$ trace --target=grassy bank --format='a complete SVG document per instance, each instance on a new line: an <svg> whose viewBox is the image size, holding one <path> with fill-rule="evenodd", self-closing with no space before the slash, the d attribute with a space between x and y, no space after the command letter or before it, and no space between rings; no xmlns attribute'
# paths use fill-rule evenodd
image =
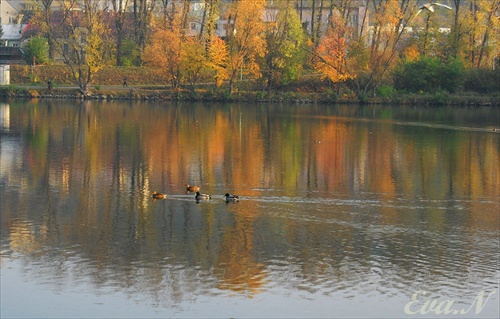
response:
<svg viewBox="0 0 500 319"><path fill-rule="evenodd" d="M455 106L500 106L500 100L499 96L468 95L464 94L446 95L441 94L431 95L427 94L417 95L412 94L406 95L399 95L383 98L368 98L361 100L354 97L340 97L326 93L310 93L280 92L268 94L261 91L237 91L228 96L226 92L213 90L198 89L194 91L185 89L171 90L167 88L130 87L126 89L102 88L93 90L93 95L85 97L75 88L68 87L60 88L55 88L50 91L46 88L28 87L11 85L6 87L0 87L0 97L7 98L50 99L85 99L108 100L157 100L180 101L245 102L285 102L290 103L345 104L355 103L368 104L390 104L436 106L444 105Z"/></svg>
<svg viewBox="0 0 500 319"><path fill-rule="evenodd" d="M297 83L282 87L272 92L263 91L253 81L243 81L236 83L236 89L230 96L225 88L217 88L212 84L199 85L172 90L166 83L165 79L157 69L131 67L110 67L102 69L95 78L91 96L84 97L71 83L69 71L63 66L38 66L34 68L27 66L11 66L11 86L0 86L0 97L7 98L77 99L122 100L161 100L249 102L326 103L344 103L423 105L427 106L438 105L465 106L500 106L500 92L488 95L473 93L464 93L450 94L442 92L431 94L424 93L418 94L402 94L392 90L389 94L381 94L377 97L358 98L353 92L346 89L338 91L331 89L328 84L318 78L310 77ZM53 88L49 90L46 84L50 80L53 84ZM128 87L122 87L123 78L127 79Z"/></svg>

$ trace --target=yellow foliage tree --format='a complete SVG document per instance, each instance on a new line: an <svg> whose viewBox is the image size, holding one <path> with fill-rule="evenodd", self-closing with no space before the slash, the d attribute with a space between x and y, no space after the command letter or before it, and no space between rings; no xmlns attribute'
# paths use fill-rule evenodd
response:
<svg viewBox="0 0 500 319"><path fill-rule="evenodd" d="M193 90L196 84L200 78L203 74L203 72L206 68L208 61L205 52L205 45L203 40L199 38L195 37L186 37L183 41L181 48L180 64L181 74L181 78L187 80L190 84Z"/></svg>
<svg viewBox="0 0 500 319"><path fill-rule="evenodd" d="M263 18L266 0L249 0L234 2L229 13L229 26L227 30L229 49L228 69L229 75L229 94L233 89L233 85L239 72L257 78L261 77L260 67L256 60L266 54L266 42L264 37L265 25Z"/></svg>
<svg viewBox="0 0 500 319"><path fill-rule="evenodd" d="M420 56L420 51L416 44L414 44L407 47L403 50L403 59L409 62L416 61Z"/></svg>
<svg viewBox="0 0 500 319"><path fill-rule="evenodd" d="M373 3L374 18L373 23L370 42L368 47L369 57L367 68L364 68L363 73L358 73L357 82L360 94L365 95L370 89L375 94L377 87L388 75L390 70L396 66L401 52L401 47L404 37L405 28L415 14L418 8L416 0L382 0ZM358 46L360 52L364 54L362 48Z"/></svg>
<svg viewBox="0 0 500 319"><path fill-rule="evenodd" d="M57 51L62 56L65 63L70 69L73 81L79 88L82 94L88 95L94 76L105 64L105 53L110 51L105 47L107 43L105 40L109 30L105 25L105 13L100 7L100 2L97 0L83 0L79 1L74 0L66 2L62 10L66 18L58 27L52 29L54 42L57 43ZM82 6L85 10L73 10Z"/></svg>
<svg viewBox="0 0 500 319"><path fill-rule="evenodd" d="M208 66L215 71L215 83L217 87L221 86L223 82L229 78L229 75L227 69L228 60L229 56L228 47L225 41L220 38L216 36L212 36L208 50Z"/></svg>
<svg viewBox="0 0 500 319"><path fill-rule="evenodd" d="M500 25L500 0L473 0L470 6L464 6L460 13L459 21L464 38L463 57L469 62L470 66L479 68L483 66L493 67L493 60L500 57L500 32L498 32Z"/></svg>

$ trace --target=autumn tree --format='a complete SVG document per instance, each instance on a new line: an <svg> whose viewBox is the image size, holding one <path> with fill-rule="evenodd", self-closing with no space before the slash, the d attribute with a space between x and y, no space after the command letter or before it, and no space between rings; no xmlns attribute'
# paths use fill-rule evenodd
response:
<svg viewBox="0 0 500 319"><path fill-rule="evenodd" d="M96 72L104 66L106 58L106 54L110 49L107 45L108 28L104 25L104 17L105 13L100 7L100 1L96 0L74 0L70 2L66 2L62 13L64 16L63 22L53 29L54 33L54 40L57 44L56 49L70 70L74 84L78 86L81 93L85 95L89 95L89 90Z"/></svg>
<svg viewBox="0 0 500 319"><path fill-rule="evenodd" d="M180 32L177 30L173 30L157 29L151 37L150 44L147 45L144 51L143 58L144 63L148 66L157 67L163 69L168 80L171 84L173 88L177 88L180 82L181 51L182 47L182 38Z"/></svg>
<svg viewBox="0 0 500 319"><path fill-rule="evenodd" d="M498 32L500 27L499 19L500 9L500 0L472 0L468 6L463 8L462 19L459 18L462 30L466 30L464 37L463 55L470 66L478 68L485 66L492 66L494 58L498 58L499 54L498 46L500 45L500 33Z"/></svg>
<svg viewBox="0 0 500 319"><path fill-rule="evenodd" d="M356 72L358 76L352 81L356 87L359 95L364 96L371 90L374 95L379 84L390 75L390 71L397 65L398 59L404 47L402 46L406 30L412 20L418 9L418 0L382 0L378 1L372 0L371 4L373 8L374 14L372 30L368 46L364 49L364 43L360 42L356 43L356 51L363 57L366 53L369 56L368 63L366 68L359 68L360 72Z"/></svg>
<svg viewBox="0 0 500 319"><path fill-rule="evenodd" d="M128 14L127 9L129 2L128 0L111 0L112 10L113 8L113 14L116 30L116 65L120 66L124 65L124 58L123 60L124 52L125 30L125 25L127 14Z"/></svg>
<svg viewBox="0 0 500 319"><path fill-rule="evenodd" d="M347 41L350 30L343 21L339 13L335 13L331 18L331 21L321 41L315 51L315 68L334 83L343 82L356 76L350 72L348 62L348 48Z"/></svg>
<svg viewBox="0 0 500 319"><path fill-rule="evenodd" d="M324 0L308 0L308 4L311 9L311 15L309 23L310 23L310 37L315 46L319 43L320 35L321 37L323 12L324 4L323 5ZM301 4L304 5L304 3Z"/></svg>
<svg viewBox="0 0 500 319"><path fill-rule="evenodd" d="M279 2L278 9L275 15L271 17L266 33L267 54L264 59L264 66L263 73L267 83L268 92L275 85L281 83L288 83L298 78L303 65L307 38L292 2L284 0Z"/></svg>
<svg viewBox="0 0 500 319"><path fill-rule="evenodd" d="M220 0L204 0L204 7L200 33L199 36L200 39L204 39L207 43L211 40L215 33L216 27L216 23L219 17L220 10L219 5L220 7Z"/></svg>
<svg viewBox="0 0 500 319"><path fill-rule="evenodd" d="M425 9L421 10L420 15L414 19L413 26L421 54L446 58L458 58L467 62L467 66L476 68L487 67L493 67L494 59L499 56L498 45L500 38L498 30L500 26L499 19L500 0L450 0L451 6L442 7L435 4L432 11ZM450 33L437 31L444 27L450 27Z"/></svg>
<svg viewBox="0 0 500 319"><path fill-rule="evenodd" d="M160 4L161 4L159 19L160 20L160 24L166 26L166 29L167 28L173 24L174 19L177 15L178 12L177 7L177 0L161 0Z"/></svg>
<svg viewBox="0 0 500 319"><path fill-rule="evenodd" d="M207 58L205 52L205 45L203 40L196 37L186 37L181 45L180 66L181 81L187 81L190 85L193 91L194 91L196 84L205 73L207 69Z"/></svg>
<svg viewBox="0 0 500 319"><path fill-rule="evenodd" d="M148 40L152 24L153 15L156 5L156 0L132 0L133 15L134 23L134 39L139 49L142 56ZM141 58L138 59L141 60Z"/></svg>
<svg viewBox="0 0 500 319"><path fill-rule="evenodd" d="M192 83L197 81L197 76L201 70L199 64L204 57L192 56L188 53L199 55L198 43L186 36L186 29L188 21L190 4L188 0L170 0L170 2L163 0L163 15L154 23L158 26L152 34L149 42L144 51L143 58L144 63L149 66L158 67L164 70L167 78L173 88L178 88L184 78ZM189 47L193 45L197 47Z"/></svg>
<svg viewBox="0 0 500 319"><path fill-rule="evenodd" d="M40 3L36 2L37 6L35 6L34 13L32 19L32 23L36 25L41 30L42 36L47 39L48 49L48 59L53 60L55 56L55 45L53 37L54 33L53 26L55 23L60 22L55 20L53 16L52 5L55 0L40 0Z"/></svg>
<svg viewBox="0 0 500 319"><path fill-rule="evenodd" d="M215 75L214 76L216 86L219 87L221 86L223 82L229 78L228 68L229 54L228 47L225 41L219 37L213 35L208 48L208 57L207 66L214 71Z"/></svg>
<svg viewBox="0 0 500 319"><path fill-rule="evenodd" d="M266 44L264 36L265 26L263 19L265 4L265 0L249 0L247 1L240 1L234 2L229 13L229 24L226 31L227 33L229 48L228 70L229 78L229 93L233 92L233 87L234 83L237 78L238 73L245 74L258 79L261 75L261 71L257 60L265 55L266 51Z"/></svg>

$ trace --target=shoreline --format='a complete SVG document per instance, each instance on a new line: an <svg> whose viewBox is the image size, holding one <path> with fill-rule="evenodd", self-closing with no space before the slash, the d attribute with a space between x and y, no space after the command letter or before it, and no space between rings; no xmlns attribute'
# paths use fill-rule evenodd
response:
<svg viewBox="0 0 500 319"><path fill-rule="evenodd" d="M8 85L10 86L0 86L0 97L6 99L54 99L77 100L104 100L108 101L117 100L144 101L180 101L203 102L247 102L270 103L321 104L359 104L384 105L393 104L417 106L446 106L469 107L500 107L500 97L495 95L461 94L447 94L443 93L429 94L396 94L390 97L372 97L361 100L355 97L339 97L334 94L325 93L272 92L269 97L267 92L257 91L237 91L228 96L226 92L205 90L172 90L163 86L130 86L126 87L116 86L109 86L102 88L93 88L91 95L84 96L76 87L56 87L49 91L45 86Z"/></svg>

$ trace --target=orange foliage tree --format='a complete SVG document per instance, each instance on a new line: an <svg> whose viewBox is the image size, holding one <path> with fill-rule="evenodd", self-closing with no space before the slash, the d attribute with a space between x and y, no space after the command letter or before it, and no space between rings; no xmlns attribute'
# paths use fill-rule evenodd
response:
<svg viewBox="0 0 500 319"><path fill-rule="evenodd" d="M350 31L348 27L343 22L341 18L338 14L334 14L331 19L331 23L329 24L324 36L315 51L315 68L334 83L343 82L356 76L349 71L347 50L348 48L347 41L347 37Z"/></svg>
<svg viewBox="0 0 500 319"><path fill-rule="evenodd" d="M164 69L165 73L173 88L177 88L179 84L180 80L181 51L182 47L182 38L180 33L175 30L167 30L159 29L154 32L151 39L151 43L145 48L143 55L143 62L147 65Z"/></svg>

